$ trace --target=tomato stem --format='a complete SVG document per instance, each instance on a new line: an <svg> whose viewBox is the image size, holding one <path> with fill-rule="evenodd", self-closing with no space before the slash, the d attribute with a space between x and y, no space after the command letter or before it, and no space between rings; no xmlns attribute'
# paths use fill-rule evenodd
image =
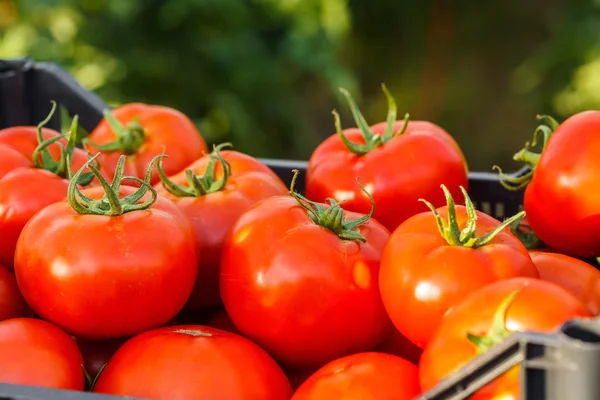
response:
<svg viewBox="0 0 600 400"><path fill-rule="evenodd" d="M397 115L397 107L394 99L384 84L382 84L382 89L388 101L388 112L386 120L387 121L386 128L383 135L373 133L370 127L350 93L345 89L341 88L340 91L345 97L353 115L356 124L362 133L365 144L352 143L343 132L339 114L335 110L332 112L337 133L343 143L349 151L360 156L364 155L373 150L385 144L394 138L400 135L406 130L409 120L409 113L405 114L403 127L398 131L394 132Z"/></svg>
<svg viewBox="0 0 600 400"><path fill-rule="evenodd" d="M119 216L129 212L147 209L157 200L157 193L150 183L153 168L155 164L163 155L159 155L153 158L147 170L146 175L144 180L131 176L123 176L126 157L124 154L119 158L112 183L110 184L93 163L100 153L98 153L87 161L75 174L70 181L67 194L67 200L74 211L80 214L111 216ZM95 177L97 177L105 193L101 199L96 200L86 196L79 190L78 180L86 168L89 168ZM122 198L118 197L121 184L123 180L133 180L141 184L140 188L132 194ZM149 189L151 193L151 199L139 204L137 203L145 194Z"/></svg>
<svg viewBox="0 0 600 400"><path fill-rule="evenodd" d="M344 211L341 206L344 202L337 202L331 198L327 199L328 204L325 204L311 201L294 191L295 185L299 171L293 170L294 173L290 187L289 194L296 199L300 206L308 211L308 215L314 223L330 230L343 240L365 243L367 239L359 233L358 227L368 221L373 215L375 208L375 203L373 198L360 183L358 179L356 180L358 185L371 201L371 209L369 213L355 220L347 220L344 216Z"/></svg>
<svg viewBox="0 0 600 400"><path fill-rule="evenodd" d="M88 139L84 139L84 141L102 152L121 152L127 155L133 155L139 150L144 143L146 134L144 129L139 123L137 117L135 118L126 126L119 121L109 110L103 110L104 117L113 132L117 138L116 140L103 144L96 143Z"/></svg>
<svg viewBox="0 0 600 400"><path fill-rule="evenodd" d="M545 246L545 244L539 238L528 224L524 223L522 219L513 222L510 227L510 231L519 239L528 250L532 250L541 248Z"/></svg>
<svg viewBox="0 0 600 400"><path fill-rule="evenodd" d="M480 354L486 352L493 347L501 342L509 336L512 333L506 329L506 323L507 313L510 306L520 291L516 290L509 295L500 305L494 315L492 325L489 331L484 335L478 335L468 332L467 335L467 339L476 346Z"/></svg>
<svg viewBox="0 0 600 400"><path fill-rule="evenodd" d="M525 215L525 210L519 213L506 220L500 224L492 231L481 237L476 237L476 224L477 216L475 207L463 186L459 187L464 196L467 215L467 221L464 228L461 230L458 224L456 212L456 206L452 197L446 186L442 184L441 187L444 192L447 204L447 214L448 220L446 221L441 217L437 209L431 203L424 199L418 199L427 205L433 213L440 233L449 245L476 248L484 246L491 242L502 230L516 221L522 219Z"/></svg>
<svg viewBox="0 0 600 400"><path fill-rule="evenodd" d="M158 163L157 168L159 177L165 189L170 193L178 197L200 197L210 193L221 191L226 187L228 180L231 175L231 164L221 156L220 150L226 147L232 147L231 143L223 143L214 147L213 152L209 154L210 159L203 176L197 176L192 168L186 169L186 175L188 186L183 186L175 183L168 178L163 169L162 158ZM220 163L223 169L223 175L220 179L216 179L216 169L217 163Z"/></svg>

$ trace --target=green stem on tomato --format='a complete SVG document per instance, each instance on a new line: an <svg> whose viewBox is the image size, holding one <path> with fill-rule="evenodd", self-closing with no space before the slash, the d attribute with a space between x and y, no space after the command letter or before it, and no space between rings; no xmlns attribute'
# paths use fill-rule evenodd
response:
<svg viewBox="0 0 600 400"><path fill-rule="evenodd" d="M119 121L109 110L105 110L103 114L105 119L116 136L116 140L103 144L96 143L88 139L84 139L84 142L94 147L102 152L120 152L127 155L133 155L139 150L144 143L146 133L144 129L139 123L137 118L135 118L126 126Z"/></svg>
<svg viewBox="0 0 600 400"><path fill-rule="evenodd" d="M113 182L110 184L94 164L94 160L98 157L99 153L87 161L75 174L70 181L67 194L67 199L73 210L79 214L88 215L119 216L129 212L146 209L153 205L157 198L157 193L150 183L150 179L152 175L152 170L157 161L162 155L154 157L150 163L144 180L130 176L123 176L123 172L125 163L126 156L122 155L119 159L116 168ZM78 183L78 179L86 168L89 168L95 177L97 177L105 193L103 197L97 200L86 196L79 190ZM118 197L121 184L123 180L134 180L142 185L132 194L123 198ZM143 203L137 203L149 189L151 193L151 198Z"/></svg>
<svg viewBox="0 0 600 400"><path fill-rule="evenodd" d="M178 197L198 197L224 190L231 174L231 164L221 156L220 152L223 148L233 146L229 143L223 143L214 147L213 152L209 154L210 160L203 175L197 176L192 168L186 169L186 175L188 186L179 185L169 179L164 172L162 162L162 158L157 165L158 175L163 186L168 192ZM223 171L223 176L216 180L216 171L217 163L221 164Z"/></svg>
<svg viewBox="0 0 600 400"><path fill-rule="evenodd" d="M535 233L528 224L523 223L521 218L513 222L510 227L510 231L522 242L526 249L533 250L545 247L545 245L539 237Z"/></svg>
<svg viewBox="0 0 600 400"><path fill-rule="evenodd" d="M501 303L494 315L492 325L490 329L486 334L482 335L473 334L472 332L467 333L467 338L472 344L476 346L480 354L484 353L496 345L500 343L512 333L506 329L506 318L508 309L518 294L520 290L515 290Z"/></svg>
<svg viewBox="0 0 600 400"><path fill-rule="evenodd" d="M386 120L386 128L383 135L373 133L370 127L350 93L344 88L339 89L346 99L354 118L356 124L362 133L365 144L353 143L347 138L342 129L339 114L334 110L333 112L336 131L344 145L353 153L361 156L385 144L394 138L400 135L406 130L409 120L409 114L405 114L403 127L399 131L394 132L397 114L397 107L394 99L384 84L382 84L382 89L388 101L388 112Z"/></svg>
<svg viewBox="0 0 600 400"><path fill-rule="evenodd" d="M343 240L362 243L366 242L366 238L360 234L358 227L368 221L372 216L375 210L375 203L373 198L369 192L362 186L357 177L357 184L370 200L371 204L371 209L368 214L354 220L347 220L344 215L344 211L341 206L343 202L337 202L331 198L326 199L329 204L314 202L299 194L294 190L299 170L293 170L294 173L290 187L289 193L307 212L312 221L316 224L330 230Z"/></svg>
<svg viewBox="0 0 600 400"><path fill-rule="evenodd" d="M447 203L447 212L448 220L446 221L440 216L438 211L431 203L424 199L418 199L427 205L433 213L440 233L449 245L476 248L484 246L491 242L500 232L515 221L522 219L525 215L525 210L519 213L499 224L495 229L483 236L477 238L476 231L476 223L477 217L475 207L465 189L461 186L460 188L464 196L467 215L467 221L464 228L461 230L458 224L456 212L456 207L452 196L444 184L440 185L444 192Z"/></svg>

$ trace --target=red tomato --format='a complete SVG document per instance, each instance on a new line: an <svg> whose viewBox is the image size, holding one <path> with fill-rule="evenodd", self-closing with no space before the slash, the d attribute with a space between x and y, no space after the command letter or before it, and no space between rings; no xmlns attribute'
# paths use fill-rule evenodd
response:
<svg viewBox="0 0 600 400"><path fill-rule="evenodd" d="M129 338L122 338L98 341L85 339L77 337L73 337L83 357L85 369L88 374L93 380L98 374L102 368L111 358L114 354Z"/></svg>
<svg viewBox="0 0 600 400"><path fill-rule="evenodd" d="M94 392L133 397L175 400L182 399L237 399L288 400L292 394L290 384L283 372L273 359L257 345L242 337L231 333L208 327L192 325L183 325L152 330L143 333L126 342L115 354L109 362L97 381Z"/></svg>
<svg viewBox="0 0 600 400"><path fill-rule="evenodd" d="M564 289L552 283L530 278L514 278L493 283L470 294L452 308L444 317L442 322L422 354L419 367L421 387L425 391L431 389L442 379L468 362L480 353L500 342L512 332L521 331L552 332L565 322L576 317L586 317L590 315L582 303ZM472 396L469 400L519 399L519 374L517 366L482 388ZM479 339L479 347L473 343ZM495 320L501 323L494 326ZM483 334L485 339L480 339Z"/></svg>
<svg viewBox="0 0 600 400"><path fill-rule="evenodd" d="M5 268L0 265L0 321L6 320L11 318L24 317L33 317L32 311L24 300L18 287L14 275Z"/></svg>
<svg viewBox="0 0 600 400"><path fill-rule="evenodd" d="M16 150L8 146L0 144L0 179L12 170L23 167L27 167L32 166L32 162Z"/></svg>
<svg viewBox="0 0 600 400"><path fill-rule="evenodd" d="M24 228L18 242L15 257L15 270L18 283L24 297L37 314L74 335L89 339L108 339L134 335L145 330L163 325L179 312L189 297L196 279L198 258L195 234L190 222L170 200L160 197L153 203L143 198L133 203L131 196L120 198L115 206L101 200L87 200L70 190L68 200L48 206L35 215ZM89 189L88 198L100 197L100 189ZM112 188L109 197L118 197ZM74 183L81 170L72 178ZM127 189L121 189L121 193L128 194Z"/></svg>
<svg viewBox="0 0 600 400"><path fill-rule="evenodd" d="M125 170L125 175L143 178L147 168L153 158L165 152L170 157L164 161L165 174L171 175L179 172L188 165L208 151L205 141L190 119L182 113L174 109L168 107L135 103L129 103L121 106L110 112L90 134L85 143L85 147L94 154L101 152L99 159L108 172L108 177L112 180L120 155L127 155ZM151 181L152 185L158 181L158 175L154 170Z"/></svg>
<svg viewBox="0 0 600 400"><path fill-rule="evenodd" d="M409 340L401 333L396 329L391 329L390 332L384 341L377 346L375 350L379 352L390 354L394 355L409 361L416 365L418 365L419 360L423 350Z"/></svg>
<svg viewBox="0 0 600 400"><path fill-rule="evenodd" d="M228 315L242 334L255 341L286 366L300 369L319 367L335 358L376 347L390 328L389 320L382 305L377 282L381 253L389 235L387 229L368 216L343 211L336 203L326 210L322 205L310 202L295 193L296 199L291 196L276 196L262 201L243 214L234 225L225 241L221 262L221 292Z"/></svg>
<svg viewBox="0 0 600 400"><path fill-rule="evenodd" d="M272 196L286 194L288 189L273 171L256 159L247 155L233 151L217 151L198 160L170 179L163 176L162 181L167 183L166 188L162 183L157 186L157 191L174 202L191 220L196 230L198 245L202 258L198 267L198 276L194 290L187 304L188 308L196 309L212 307L221 305L221 298L219 290L219 266L224 238L236 220L248 209L259 201ZM194 188L194 183L188 179L194 179L201 183L202 190ZM228 172L223 176L223 162ZM191 169L195 178L187 175Z"/></svg>
<svg viewBox="0 0 600 400"><path fill-rule="evenodd" d="M379 282L383 302L392 321L400 332L419 347L424 348L446 311L472 291L498 280L518 276L539 277L524 245L505 227L521 216L516 216L502 223L487 215L475 210L466 192L464 192L466 206L455 205L447 189L443 187L447 197L448 206L440 208L433 212L420 213L407 220L393 232L382 257Z"/></svg>
<svg viewBox="0 0 600 400"><path fill-rule="evenodd" d="M396 119L396 104L384 87L390 105L388 121L368 127L364 121L362 126L360 112L347 92L341 91L347 96L359 128L340 130L336 113L338 133L331 136L319 145L310 157L306 179L306 194L309 199L322 202L329 198L344 202L344 209L366 214L371 208L368 197L356 187L355 180L357 175L374 199L377 206L373 217L393 232L398 225L411 216L427 209L418 202L418 198L427 198L437 207L444 204L444 198L438 189L441 183L447 185L452 194L459 195L459 186L467 187L468 181L466 161L459 147L450 135L437 125L424 121L410 121L403 129L404 121L387 124Z"/></svg>
<svg viewBox="0 0 600 400"><path fill-rule="evenodd" d="M39 145L37 134L38 127L32 126L18 126L16 127L11 127L0 130L0 144L8 146L16 150L29 160L31 161L34 152ZM61 143L66 146L66 140L62 139L56 143L49 146L48 149L55 160L57 160L60 154L60 146L57 144ZM60 135L60 133L48 128L42 128L41 131L43 139L46 140L53 138Z"/></svg>
<svg viewBox="0 0 600 400"><path fill-rule="evenodd" d="M0 382L5 383L45 387L61 389L84 390L85 379L82 367L83 359L74 341L64 332L50 323L38 319L26 318L14 318L0 322L0 376Z"/></svg>
<svg viewBox="0 0 600 400"><path fill-rule="evenodd" d="M597 193L597 185L600 180L600 141L597 133L600 128L600 111L593 110L579 113L569 118L557 127L550 136L549 128L545 127L546 138L541 155L533 152L528 146L515 155L515 159L523 160L533 168L533 172L518 179L503 176L503 180L515 184L515 190L527 186L524 196L524 208L527 213L529 224L538 237L551 248L565 254L580 258L600 257L600 197Z"/></svg>
<svg viewBox="0 0 600 400"><path fill-rule="evenodd" d="M564 255L555 253L538 251L530 251L530 255L537 268L539 275L542 280L554 283L562 287L568 291L581 301L589 310L594 315L600 315L600 271L589 264L580 260Z"/></svg>
<svg viewBox="0 0 600 400"><path fill-rule="evenodd" d="M333 361L321 368L300 386L294 394L291 400L320 400L343 399L411 400L420 393L417 366L401 358L388 354L372 352L368 352L347 356Z"/></svg>

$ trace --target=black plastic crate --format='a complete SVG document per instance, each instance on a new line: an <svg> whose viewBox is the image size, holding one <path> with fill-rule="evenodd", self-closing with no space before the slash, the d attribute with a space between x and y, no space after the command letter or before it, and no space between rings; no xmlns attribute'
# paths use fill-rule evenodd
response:
<svg viewBox="0 0 600 400"><path fill-rule="evenodd" d="M600 400L600 385L595 375L600 366L600 320L584 321L574 320L567 323L555 334L515 333L508 339L443 381L435 388L418 398L424 400L466 399L476 390L513 366L521 363L521 378L522 400ZM10 60L0 60L0 128L21 125L36 125L49 114L51 99L64 107L71 116L78 114L82 128L92 131L102 118L102 111L108 107L98 96L80 86L66 71L54 64L34 62L30 57ZM509 192L501 186L495 173L487 172L470 172L469 177L469 194L478 209L501 220L513 215L521 209L522 192ZM88 393L0 384L0 400L63 400L126 399L123 397L107 396ZM275 159L261 159L289 185L293 169L298 169L302 173L306 171L307 162ZM58 130L60 126L60 116L56 114L47 126ZM297 190L303 191L304 179L299 179Z"/></svg>

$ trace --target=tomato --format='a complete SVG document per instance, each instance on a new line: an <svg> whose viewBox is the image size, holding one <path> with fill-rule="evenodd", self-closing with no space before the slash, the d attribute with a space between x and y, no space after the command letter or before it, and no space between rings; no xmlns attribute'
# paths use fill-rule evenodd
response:
<svg viewBox="0 0 600 400"><path fill-rule="evenodd" d="M167 176L177 173L208 151L205 141L190 119L182 113L174 109L168 107L138 103L131 103L120 106L111 112L105 111L105 117L84 142L85 146L91 153L95 154L100 151L99 162L108 170L108 177L112 180L120 155L126 155L125 175L143 178L147 167L153 158L164 152L170 156L164 163L164 169ZM158 174L154 170L151 180L152 185L158 181Z"/></svg>
<svg viewBox="0 0 600 400"><path fill-rule="evenodd" d="M8 146L0 144L0 179L12 170L23 167L28 167L32 165L32 162L16 150Z"/></svg>
<svg viewBox="0 0 600 400"><path fill-rule="evenodd" d="M193 325L184 325L157 329L145 332L126 342L110 360L97 381L93 392L143 398L176 400L181 399L237 399L288 400L292 394L291 386L280 367L263 349L245 338L231 333L208 327Z"/></svg>
<svg viewBox="0 0 600 400"><path fill-rule="evenodd" d="M540 279L557 284L567 290L582 302L588 308L592 315L600 315L600 271L589 264L583 261L564 255L555 253L539 251L530 251L530 255L539 273Z"/></svg>
<svg viewBox="0 0 600 400"><path fill-rule="evenodd" d="M529 224L538 237L551 248L561 253L580 258L592 258L600 256L600 197L596 195L598 182L600 178L600 142L597 133L600 128L600 110L580 112L567 119L552 132L548 126L541 125L536 131L533 144L538 141L538 133L543 133L542 154L535 153L529 144L515 155L514 159L523 161L531 167L532 171L519 178L511 178L501 174L502 182L509 188L520 189L526 186L523 205L528 217ZM555 120L551 125L557 126Z"/></svg>
<svg viewBox="0 0 600 400"><path fill-rule="evenodd" d="M395 355L411 362L417 366L423 350L409 340L401 333L396 329L391 329L387 337L374 349L379 352Z"/></svg>
<svg viewBox="0 0 600 400"><path fill-rule="evenodd" d="M187 308L198 309L222 305L219 290L219 267L223 242L226 235L240 215L259 201L272 196L286 194L288 189L272 170L254 158L238 152L230 151L218 152L224 145L216 148L214 152L196 161L183 171L169 179L162 173L161 184L157 185L157 191L174 202L191 220L196 230L198 245L202 258L198 267L198 276L194 290L187 304Z"/></svg>
<svg viewBox="0 0 600 400"><path fill-rule="evenodd" d="M451 309L444 317L442 322L422 354L419 366L421 387L425 391L430 389L442 379L468 362L480 353L485 352L508 336L510 332L521 331L552 332L565 322L573 318L590 316L589 312L581 302L564 289L552 283L530 278L514 278L495 282L471 293ZM519 374L517 366L482 388L472 396L469 400L519 399Z"/></svg>
<svg viewBox="0 0 600 400"><path fill-rule="evenodd" d="M18 287L14 275L5 268L0 265L0 321L12 318L23 317L33 317L32 311L24 300Z"/></svg>
<svg viewBox="0 0 600 400"><path fill-rule="evenodd" d="M195 234L190 222L173 203L162 197L155 198L154 188L151 199L141 197L146 187L121 199L118 194L123 192L113 185L105 188L106 198L98 200L100 189L89 189L97 194L82 197L76 184L81 168L70 183L67 200L48 206L35 215L26 225L19 239L15 256L15 270L18 284L26 300L38 315L62 328L73 335L88 339L108 339L129 336L164 324L175 316L183 307L193 288L197 273L198 257ZM116 174L122 174L122 165Z"/></svg>
<svg viewBox="0 0 600 400"><path fill-rule="evenodd" d="M528 222L526 216L522 220L518 220L513 223L510 227L510 231L521 241L528 250L549 250L545 243L543 243L531 228Z"/></svg>
<svg viewBox="0 0 600 400"><path fill-rule="evenodd" d="M417 367L408 361L392 355L374 352L368 352L347 356L333 361L322 367L299 387L291 400L323 400L351 398L355 399L402 400L411 400L420 393Z"/></svg>
<svg viewBox="0 0 600 400"><path fill-rule="evenodd" d="M60 133L54 130L42 127L41 129L34 126L19 126L6 128L0 130L0 144L5 145L12 148L20 153L29 160L31 161L34 152L39 145L38 130L41 132L42 140L48 140L60 135ZM58 143L66 144L66 140L63 139L47 147L55 161L60 156L60 150Z"/></svg>
<svg viewBox="0 0 600 400"><path fill-rule="evenodd" d="M96 377L103 367L120 347L130 338L121 338L97 341L98 340L88 340L77 337L73 337L83 357L85 370L92 380Z"/></svg>
<svg viewBox="0 0 600 400"><path fill-rule="evenodd" d="M301 369L318 367L336 358L375 347L389 330L390 324L382 304L377 283L380 257L389 235L388 230L369 216L343 211L335 201L327 208L322 204L311 202L292 191L297 175L297 170L292 182L291 195L277 196L261 201L242 215L233 226L225 240L221 261L220 280L221 293L226 311L240 332L263 347L285 366Z"/></svg>
<svg viewBox="0 0 600 400"><path fill-rule="evenodd" d="M306 196L311 200L323 202L328 198L344 202L343 207L348 210L366 214L370 208L369 198L356 187L355 180L357 175L374 199L377 206L373 217L393 232L398 225L411 216L427 209L418 202L418 198L428 198L436 207L444 204L444 198L438 191L440 184L446 184L452 194L460 194L459 186L468 187L467 165L464 156L453 138L439 126L425 121L396 121L396 108L395 101L384 87L389 104L388 121L368 127L349 93L342 90L350 105L358 127L341 131L338 115L335 111L337 132L319 145L310 157L306 178Z"/></svg>
<svg viewBox="0 0 600 400"><path fill-rule="evenodd" d="M501 223L490 216L476 210L463 188L466 206L456 205L449 191L443 186L448 205L436 210L431 203L427 203L433 212L420 213L407 220L395 230L385 248L381 263L379 282L383 302L393 323L400 332L419 347L424 348L446 311L472 291L497 280L519 276L538 277L538 273L525 247L506 227L522 216L522 212Z"/></svg>
<svg viewBox="0 0 600 400"><path fill-rule="evenodd" d="M61 389L84 390L85 379L82 367L83 359L74 341L64 332L50 323L38 319L28 318L14 318L0 322L0 376L0 382L5 383L45 387Z"/></svg>

